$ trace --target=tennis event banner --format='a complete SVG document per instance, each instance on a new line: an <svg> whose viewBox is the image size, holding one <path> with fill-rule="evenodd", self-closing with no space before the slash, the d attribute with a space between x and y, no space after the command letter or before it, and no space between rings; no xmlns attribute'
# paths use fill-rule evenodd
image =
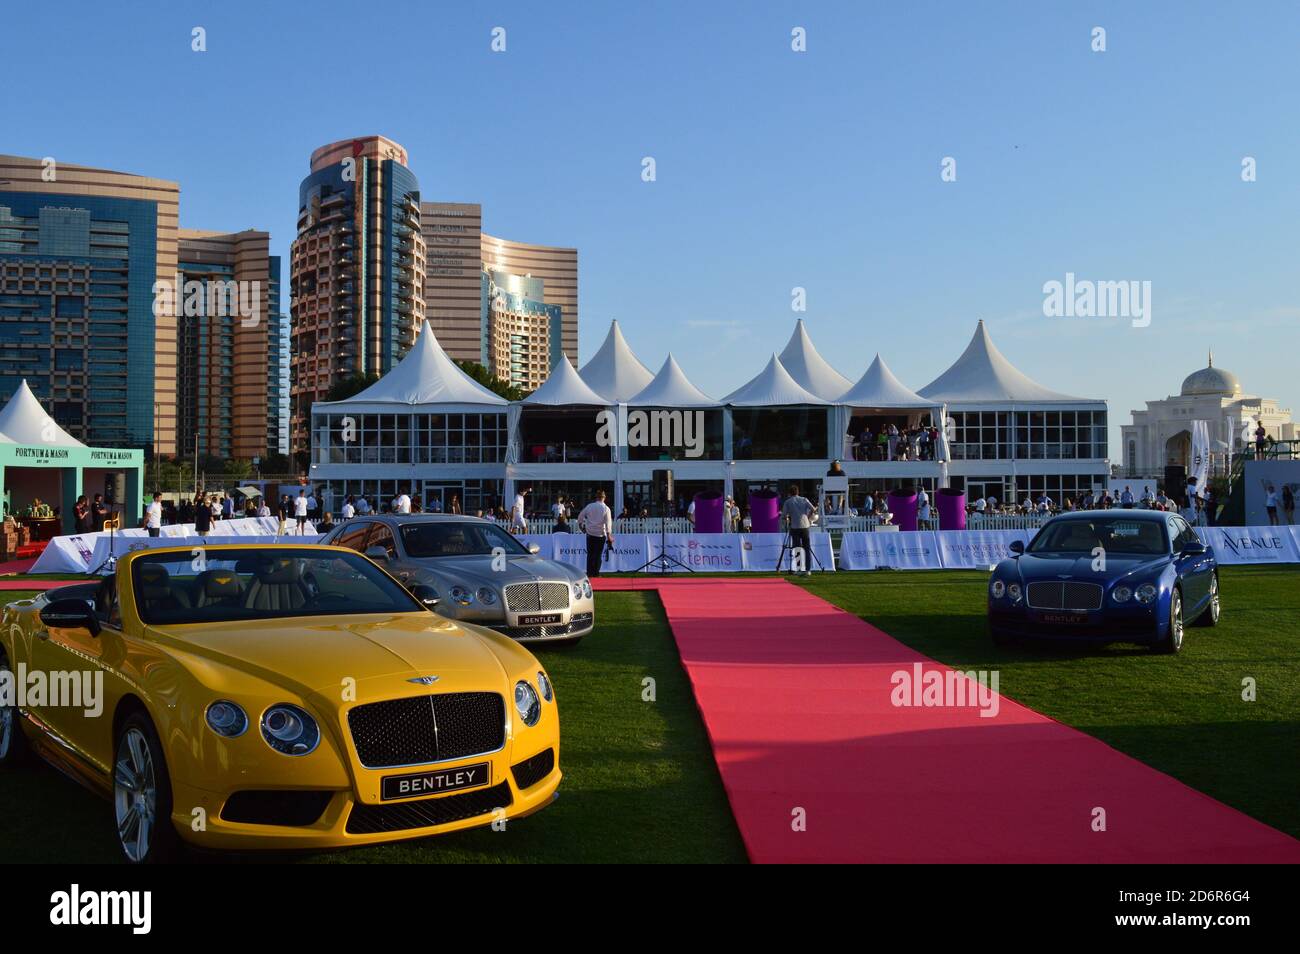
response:
<svg viewBox="0 0 1300 954"><path fill-rule="evenodd" d="M778 558L781 562L780 570L790 570L791 555L788 549L782 552L788 537L783 533L750 533L741 535L730 535L740 538L744 569L748 571L772 572L777 569ZM806 561L806 569L814 572L835 570L836 566L830 534L823 531L813 531L810 535L812 554Z"/></svg>
<svg viewBox="0 0 1300 954"><path fill-rule="evenodd" d="M869 570L883 567L894 569L937 569L942 567L938 542L934 531L911 532L846 532L842 538L839 553L839 568L849 570Z"/></svg>

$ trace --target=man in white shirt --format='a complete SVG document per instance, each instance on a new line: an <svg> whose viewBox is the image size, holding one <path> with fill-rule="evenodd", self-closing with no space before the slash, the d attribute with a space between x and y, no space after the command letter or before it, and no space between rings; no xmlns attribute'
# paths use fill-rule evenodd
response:
<svg viewBox="0 0 1300 954"><path fill-rule="evenodd" d="M162 516L161 493L155 493L152 498L152 503L148 505L146 511L145 526L150 537L159 537L162 524Z"/></svg>
<svg viewBox="0 0 1300 954"><path fill-rule="evenodd" d="M528 532L525 514L525 496L532 491L530 487L524 487L517 492L510 514L512 532L523 533Z"/></svg>
<svg viewBox="0 0 1300 954"><path fill-rule="evenodd" d="M586 564L587 575L592 578L600 575L602 557L605 545L613 546L613 517L610 509L605 502L605 491L598 490L593 501L580 512L577 519L579 530L585 534L587 547Z"/></svg>
<svg viewBox="0 0 1300 954"><path fill-rule="evenodd" d="M393 509L394 513L401 514L409 514L411 511L411 498L404 490L394 499Z"/></svg>
<svg viewBox="0 0 1300 954"><path fill-rule="evenodd" d="M976 499L973 505L973 508L976 513L984 514L987 508L987 500L983 497L981 497Z"/></svg>
<svg viewBox="0 0 1300 954"><path fill-rule="evenodd" d="M308 509L308 501L304 490L300 490L298 496L294 502L294 513L296 520L298 534L302 535L305 531L305 525L307 521Z"/></svg>
<svg viewBox="0 0 1300 954"><path fill-rule="evenodd" d="M371 507L368 501L364 495L357 498L355 510L358 514L365 515L369 514L371 511Z"/></svg>
<svg viewBox="0 0 1300 954"><path fill-rule="evenodd" d="M342 519L346 521L352 519L356 513L356 509L350 497L345 501L341 510Z"/></svg>
<svg viewBox="0 0 1300 954"><path fill-rule="evenodd" d="M570 532L568 521L569 510L562 495L557 497L556 501L552 504L551 509L552 516L554 521L553 532L564 533Z"/></svg>

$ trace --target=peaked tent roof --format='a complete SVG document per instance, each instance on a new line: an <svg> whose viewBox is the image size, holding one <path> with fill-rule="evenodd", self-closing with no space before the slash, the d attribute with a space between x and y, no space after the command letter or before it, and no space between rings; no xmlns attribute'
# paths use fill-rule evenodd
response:
<svg viewBox="0 0 1300 954"><path fill-rule="evenodd" d="M786 370L774 353L763 371L740 388L723 398L720 403L735 406L778 406L801 405L824 405L830 403L805 389Z"/></svg>
<svg viewBox="0 0 1300 954"><path fill-rule="evenodd" d="M798 384L808 391L826 401L833 401L851 387L851 381L837 371L819 354L807 332L803 319L799 319L788 343L779 356L781 363Z"/></svg>
<svg viewBox="0 0 1300 954"><path fill-rule="evenodd" d="M352 397L336 402L319 402L337 406L347 404L388 404L411 405L436 404L472 404L505 405L507 400L475 381L455 364L439 345L427 319L422 325L418 339L410 351L380 380Z"/></svg>
<svg viewBox="0 0 1300 954"><path fill-rule="evenodd" d="M603 398L588 386L573 367L567 356L561 353L546 381L520 403L527 405L538 405L559 406L564 405L607 406L610 402Z"/></svg>
<svg viewBox="0 0 1300 954"><path fill-rule="evenodd" d="M605 399L600 403L614 403L625 402L649 385L654 376L635 355L623 336L617 320L613 320L604 343L594 356L578 373L587 385Z"/></svg>
<svg viewBox="0 0 1300 954"><path fill-rule="evenodd" d="M990 339L984 323L981 319L967 348L952 366L918 393L933 402L954 403L1075 403L1095 400L1066 395L1047 388L1020 372L1003 356Z"/></svg>
<svg viewBox="0 0 1300 954"><path fill-rule="evenodd" d="M13 395L0 412L0 443L11 443L48 446L52 447L79 448L87 446L61 428L44 409L29 387L24 378Z"/></svg>
<svg viewBox="0 0 1300 954"><path fill-rule="evenodd" d="M700 391L686 376L673 356L669 354L663 365L650 384L626 402L630 405L672 408L673 407L716 407L720 404Z"/></svg>
<svg viewBox="0 0 1300 954"><path fill-rule="evenodd" d="M899 381L877 353L871 365L855 385L837 399L835 403L870 408L888 408L935 407L936 401L923 397L907 388Z"/></svg>

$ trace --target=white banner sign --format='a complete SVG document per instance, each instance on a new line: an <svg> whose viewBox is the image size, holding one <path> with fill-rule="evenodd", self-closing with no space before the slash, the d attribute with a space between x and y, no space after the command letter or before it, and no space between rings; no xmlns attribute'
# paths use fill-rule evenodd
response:
<svg viewBox="0 0 1300 954"><path fill-rule="evenodd" d="M950 530L946 531L935 531L941 561L944 568L986 568L1012 556L1012 552L1009 548L1012 542L1018 540L1027 544L1031 536L1028 530Z"/></svg>
<svg viewBox="0 0 1300 954"><path fill-rule="evenodd" d="M839 552L839 565L841 569L869 570L884 567L895 569L937 569L941 567L938 544L933 531L911 532L850 532L843 535Z"/></svg>
<svg viewBox="0 0 1300 954"><path fill-rule="evenodd" d="M785 533L748 533L740 536L743 567L746 571L774 572L777 568L778 557L781 559L780 570L790 570L791 556L788 548L782 552L788 538ZM806 569L813 572L832 571L836 569L830 533L815 531L810 533L812 553L806 560Z"/></svg>
<svg viewBox="0 0 1300 954"><path fill-rule="evenodd" d="M1197 527L1196 531L1204 543L1212 548L1217 562L1225 565L1271 563L1288 563L1300 561L1300 551L1294 531L1298 528L1278 527Z"/></svg>

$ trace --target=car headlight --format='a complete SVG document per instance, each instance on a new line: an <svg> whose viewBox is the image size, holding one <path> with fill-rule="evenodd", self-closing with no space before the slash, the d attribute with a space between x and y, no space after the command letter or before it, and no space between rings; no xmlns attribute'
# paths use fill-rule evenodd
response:
<svg viewBox="0 0 1300 954"><path fill-rule="evenodd" d="M1020 584L1013 582L1007 586L1007 593L1010 599L1014 602L1020 602L1022 592Z"/></svg>
<svg viewBox="0 0 1300 954"><path fill-rule="evenodd" d="M1116 603L1126 603L1132 598L1133 592L1131 588L1127 586L1120 586L1113 589L1112 597Z"/></svg>
<svg viewBox="0 0 1300 954"><path fill-rule="evenodd" d="M315 750L320 740L319 728L313 717L300 707L285 702L269 707L262 716L261 727L263 736L268 745L282 754L293 756L304 756Z"/></svg>
<svg viewBox="0 0 1300 954"><path fill-rule="evenodd" d="M543 699L548 702L552 701L553 697L553 690L552 686L544 672L538 671L537 676L538 686Z"/></svg>
<svg viewBox="0 0 1300 954"><path fill-rule="evenodd" d="M582 600L583 592L581 581L575 581L572 585L572 596L574 600Z"/></svg>
<svg viewBox="0 0 1300 954"><path fill-rule="evenodd" d="M994 579L991 585L991 593L994 598L1001 598L1005 595L1006 589L1005 583L999 579Z"/></svg>
<svg viewBox="0 0 1300 954"><path fill-rule="evenodd" d="M590 599L593 595L593 591L590 579L585 578L581 581L583 588L583 596Z"/></svg>
<svg viewBox="0 0 1300 954"><path fill-rule="evenodd" d="M214 732L224 737L233 738L242 735L248 727L248 718L243 709L235 703L227 700L218 700L209 706L205 715L207 723Z"/></svg>
<svg viewBox="0 0 1300 954"><path fill-rule="evenodd" d="M514 700L516 709L522 721L528 726L535 726L540 717L540 702L536 690L526 681L521 680L516 684L514 692Z"/></svg>
<svg viewBox="0 0 1300 954"><path fill-rule="evenodd" d="M478 589L476 593L476 597L480 603L490 606L495 604L497 600L496 593L490 588L485 586Z"/></svg>
<svg viewBox="0 0 1300 954"><path fill-rule="evenodd" d="M1148 604L1154 601L1157 595L1157 587L1149 582L1138 587L1136 591L1136 597L1138 601L1144 604Z"/></svg>
<svg viewBox="0 0 1300 954"><path fill-rule="evenodd" d="M455 602L461 605L468 605L474 600L474 596L467 587L457 584L451 587L449 591L450 598Z"/></svg>

